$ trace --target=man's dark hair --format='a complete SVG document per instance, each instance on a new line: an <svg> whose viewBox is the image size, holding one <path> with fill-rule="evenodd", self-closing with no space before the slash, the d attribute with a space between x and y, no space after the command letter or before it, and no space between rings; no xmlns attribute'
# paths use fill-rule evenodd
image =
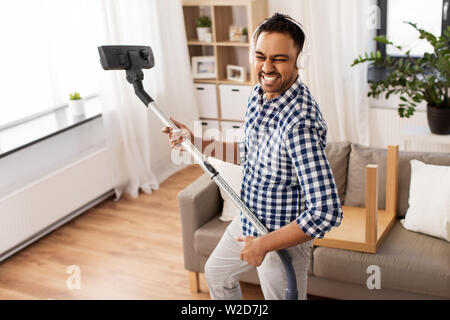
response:
<svg viewBox="0 0 450 320"><path fill-rule="evenodd" d="M303 31L294 23L286 19L294 20L287 15L276 13L260 25L255 35L255 38L251 41L256 41L256 40L262 32L270 32L288 33L294 41L295 46L301 51L302 51L305 40L305 35Z"/></svg>

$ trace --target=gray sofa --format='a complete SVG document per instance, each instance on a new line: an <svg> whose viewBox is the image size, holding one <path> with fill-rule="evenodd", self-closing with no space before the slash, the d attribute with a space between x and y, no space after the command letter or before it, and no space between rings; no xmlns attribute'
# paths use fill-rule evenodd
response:
<svg viewBox="0 0 450 320"><path fill-rule="evenodd" d="M440 239L406 230L400 223L400 219L404 217L407 211L411 170L409 160L416 159L430 164L450 166L450 153L399 152L398 218L393 227L375 254L365 253L322 247L313 246L312 250L307 292L312 295L340 299L450 299L450 243ZM217 185L205 173L178 194L179 206L181 218L185 269L191 273L191 286L198 272L204 272L205 262L217 244L228 224L219 220L223 202ZM346 142L328 143L326 153L335 178L342 204L350 206L364 206L365 166L370 163L379 164L379 209L384 209L386 165L386 150L371 148ZM367 282L372 273L367 268L373 264L380 268L381 289L368 289ZM242 276L242 281L259 284L256 269Z"/></svg>

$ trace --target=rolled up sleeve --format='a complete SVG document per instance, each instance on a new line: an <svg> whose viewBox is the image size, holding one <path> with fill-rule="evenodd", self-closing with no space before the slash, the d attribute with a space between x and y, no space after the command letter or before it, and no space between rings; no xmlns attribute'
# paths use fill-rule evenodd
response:
<svg viewBox="0 0 450 320"><path fill-rule="evenodd" d="M306 210L298 214L296 221L304 233L314 238L321 238L334 227L339 226L342 219L342 209L335 181L328 161L325 152L325 147L324 136L321 140L321 132L318 128L309 126L304 123L300 123L293 126L288 132L284 141L287 152L295 169L302 192L301 193L305 198L306 206Z"/></svg>

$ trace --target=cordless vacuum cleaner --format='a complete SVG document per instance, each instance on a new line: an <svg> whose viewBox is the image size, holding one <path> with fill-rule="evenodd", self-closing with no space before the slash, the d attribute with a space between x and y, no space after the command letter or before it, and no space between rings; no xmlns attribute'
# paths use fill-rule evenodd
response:
<svg viewBox="0 0 450 320"><path fill-rule="evenodd" d="M151 47L147 46L133 46L112 45L98 47L101 64L104 70L126 70L126 80L133 85L136 94L146 107L153 111L163 124L176 130L180 130L172 121L165 116L157 106L152 98L145 92L142 82L144 75L142 69L151 69L154 65L154 57ZM186 151L190 153L203 170L210 175L211 179L226 193L237 207L258 231L259 235L267 234L268 230L250 210L224 179L220 175L208 161L206 157L199 151L195 147L190 141L184 140L181 144ZM287 277L286 300L298 300L298 295L295 272L291 262L291 257L286 249L277 251L284 266Z"/></svg>

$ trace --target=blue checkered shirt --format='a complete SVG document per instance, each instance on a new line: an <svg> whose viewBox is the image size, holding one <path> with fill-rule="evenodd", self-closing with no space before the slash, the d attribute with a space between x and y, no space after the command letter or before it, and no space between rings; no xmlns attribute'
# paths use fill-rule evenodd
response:
<svg viewBox="0 0 450 320"><path fill-rule="evenodd" d="M240 152L241 165L244 164L240 198L270 231L278 229L295 220L304 233L314 238L323 238L324 234L340 224L342 217L342 210L335 181L325 153L327 126L317 104L311 95L308 88L297 78L293 85L278 97L268 100L259 83L254 87L248 101L248 105L245 117L245 142L238 143ZM242 234L257 236L257 232L241 212Z"/></svg>

